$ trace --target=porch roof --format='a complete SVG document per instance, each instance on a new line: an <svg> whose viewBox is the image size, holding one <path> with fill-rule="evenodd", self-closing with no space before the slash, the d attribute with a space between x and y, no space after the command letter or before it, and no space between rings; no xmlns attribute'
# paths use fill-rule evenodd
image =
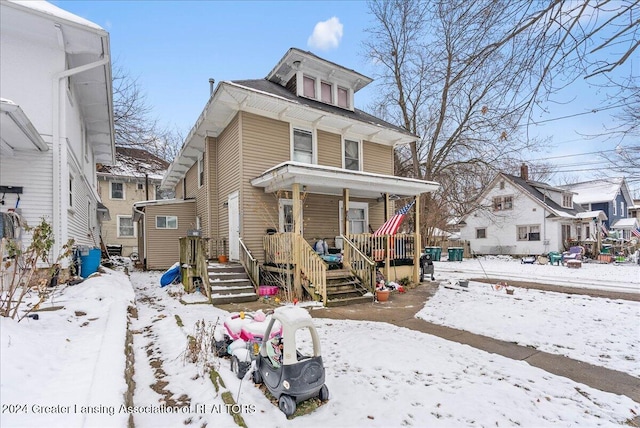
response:
<svg viewBox="0 0 640 428"><path fill-rule="evenodd" d="M439 183L414 179L359 171L350 171L338 168L294 162L290 161L282 163L267 170L250 182L254 187L263 187L267 193L276 192L280 190L291 190L292 185L296 183L302 186L306 186L306 192L311 193L333 195L341 195L344 188L350 189L350 196L355 197L375 199L386 193L401 196L415 196L423 193L432 192L439 188Z"/></svg>
<svg viewBox="0 0 640 428"><path fill-rule="evenodd" d="M591 211L581 212L576 214L576 217L580 219L588 219L590 220L595 218L596 219L601 221L605 221L609 219L608 218L604 212L600 210L594 210L596 211Z"/></svg>

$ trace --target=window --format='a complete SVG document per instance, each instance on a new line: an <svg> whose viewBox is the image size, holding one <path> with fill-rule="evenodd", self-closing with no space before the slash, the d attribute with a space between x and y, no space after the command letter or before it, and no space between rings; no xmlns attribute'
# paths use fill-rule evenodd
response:
<svg viewBox="0 0 640 428"><path fill-rule="evenodd" d="M294 128L293 135L294 142L293 145L293 160L296 161L306 163L313 163L313 139L312 132L304 130Z"/></svg>
<svg viewBox="0 0 640 428"><path fill-rule="evenodd" d="M585 235L586 239L589 239L591 235L590 232L590 225L586 225L585 228Z"/></svg>
<svg viewBox="0 0 640 428"><path fill-rule="evenodd" d="M345 108L349 108L348 91L346 88L339 87L337 88L338 102L338 106L341 107Z"/></svg>
<svg viewBox="0 0 640 428"><path fill-rule="evenodd" d="M142 183L137 183L137 189L140 190L144 190L144 184Z"/></svg>
<svg viewBox="0 0 640 428"><path fill-rule="evenodd" d="M368 203L350 201L347 216L349 224L349 234L360 234L368 231ZM344 233L344 227L343 214L344 206L343 201L339 201L339 208L340 234Z"/></svg>
<svg viewBox="0 0 640 428"><path fill-rule="evenodd" d="M513 197L511 196L499 196L493 198L493 210L496 211L510 210L513 209Z"/></svg>
<svg viewBox="0 0 640 428"><path fill-rule="evenodd" d="M505 188L505 183L504 181L500 181L499 187L501 191L502 190Z"/></svg>
<svg viewBox="0 0 640 428"><path fill-rule="evenodd" d="M294 232L293 200L289 199L279 199L279 224L280 232ZM304 219L303 218L302 208L300 214L300 220ZM301 231L303 226L301 222Z"/></svg>
<svg viewBox="0 0 640 428"><path fill-rule="evenodd" d="M332 87L332 85L326 82L321 82L321 101L326 103L333 104Z"/></svg>
<svg viewBox="0 0 640 428"><path fill-rule="evenodd" d="M517 241L540 241L540 225L526 225L524 226L517 226Z"/></svg>
<svg viewBox="0 0 640 428"><path fill-rule="evenodd" d="M123 200L124 198L124 187L123 183L116 182L112 182L110 183L111 187L111 199L116 199Z"/></svg>
<svg viewBox="0 0 640 428"><path fill-rule="evenodd" d="M620 204L620 214L622 217L626 217L625 214L625 205L624 201L621 201Z"/></svg>
<svg viewBox="0 0 640 428"><path fill-rule="evenodd" d="M562 239L563 242L566 242L570 240L571 238L571 225L568 225L564 224L566 225L561 225Z"/></svg>
<svg viewBox="0 0 640 428"><path fill-rule="evenodd" d="M312 78L308 76L303 76L303 94L305 97L312 98L316 99L315 79Z"/></svg>
<svg viewBox="0 0 640 428"><path fill-rule="evenodd" d="M566 193L562 195L562 206L566 208L573 208L572 195L570 194L566 194Z"/></svg>
<svg viewBox="0 0 640 428"><path fill-rule="evenodd" d="M485 239L486 237L486 228L477 228L476 231L476 239Z"/></svg>
<svg viewBox="0 0 640 428"><path fill-rule="evenodd" d="M582 225L577 225L576 228L576 239L579 241L583 240L582 239Z"/></svg>
<svg viewBox="0 0 640 428"><path fill-rule="evenodd" d="M613 204L613 215L616 216L617 214L617 205L614 200Z"/></svg>
<svg viewBox="0 0 640 428"><path fill-rule="evenodd" d="M360 145L359 141L345 140L344 143L344 165L345 169L357 171L361 170L360 169L360 155L359 157L360 149Z"/></svg>
<svg viewBox="0 0 640 428"><path fill-rule="evenodd" d="M68 187L69 193L69 207L73 207L73 180L74 180L72 175L70 175L69 178L69 189Z"/></svg>
<svg viewBox="0 0 640 428"><path fill-rule="evenodd" d="M203 154L199 157L198 162L198 187L202 187L204 184L204 154Z"/></svg>
<svg viewBox="0 0 640 428"><path fill-rule="evenodd" d="M178 227L178 220L177 216L156 216L156 229L177 229Z"/></svg>
<svg viewBox="0 0 640 428"><path fill-rule="evenodd" d="M117 215L117 237L135 237L135 230L133 220L131 216L125 216Z"/></svg>

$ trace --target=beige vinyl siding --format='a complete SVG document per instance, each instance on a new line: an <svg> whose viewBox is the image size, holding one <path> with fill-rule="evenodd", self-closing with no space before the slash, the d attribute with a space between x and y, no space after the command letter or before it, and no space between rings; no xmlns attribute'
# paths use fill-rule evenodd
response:
<svg viewBox="0 0 640 428"><path fill-rule="evenodd" d="M242 113L243 163L243 186L241 197L241 237L251 252L257 257L261 259L263 255L262 239L268 228L278 228L278 203L276 195L265 193L264 189L251 186L250 181L258 176L271 167L290 159L290 127L288 123L247 113Z"/></svg>
<svg viewBox="0 0 640 428"><path fill-rule="evenodd" d="M174 189L176 199L184 199L183 190L183 186L184 178L182 179L180 179Z"/></svg>
<svg viewBox="0 0 640 428"><path fill-rule="evenodd" d="M150 205L145 208L145 227L147 234L147 268L151 270L158 269L166 269L175 263L179 261L179 238L186 236L191 223L195 221L196 210L194 202L183 202L185 203L154 205ZM156 229L156 216L178 216L178 229Z"/></svg>
<svg viewBox="0 0 640 428"><path fill-rule="evenodd" d="M213 200L211 201L220 208L218 212L218 238L228 238L228 210L225 204L228 200L229 194L240 189L240 142L239 115L236 116L218 138L218 145L217 176L219 185L217 201ZM242 203L240 200L240 214L242 217Z"/></svg>
<svg viewBox="0 0 640 428"><path fill-rule="evenodd" d="M208 159L209 145L205 142L205 151L203 154L204 166L203 164L204 172L203 186L198 187L198 160L193 166L195 174L195 188L196 210L196 216L200 218L202 234L203 237L208 238L210 237L209 228L209 211L210 213L209 204L209 192L208 194L209 187L208 178L209 180ZM193 223L189 228L191 229L195 229L196 225L195 219Z"/></svg>
<svg viewBox="0 0 640 428"><path fill-rule="evenodd" d="M190 169L186 172L184 180L186 181L186 194L183 198L195 198L197 190L198 182L197 183L198 175L198 167L197 162L192 165Z"/></svg>
<svg viewBox="0 0 640 428"><path fill-rule="evenodd" d="M342 168L342 143L340 134L335 134L319 130L317 131L318 165Z"/></svg>
<svg viewBox="0 0 640 428"><path fill-rule="evenodd" d="M363 171L368 172L390 175L394 175L393 147L373 143L368 141L363 141Z"/></svg>

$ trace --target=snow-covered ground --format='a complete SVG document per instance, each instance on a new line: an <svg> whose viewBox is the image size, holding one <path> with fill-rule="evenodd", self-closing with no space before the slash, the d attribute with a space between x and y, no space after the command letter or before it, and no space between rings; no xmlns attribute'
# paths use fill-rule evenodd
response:
<svg viewBox="0 0 640 428"><path fill-rule="evenodd" d="M208 305L183 305L170 289L158 287L159 273L133 272L130 279L135 291L137 313L130 311L135 359L133 409L123 408L126 309L134 297L126 275L111 270L75 286L63 288L47 306L65 306L59 310L39 313L39 320L26 319L19 323L8 319L0 319L0 399L2 403L0 426L60 426L69 427L92 426L125 427L130 414L136 427L177 426L235 426L220 396L199 366L186 360L187 335L193 335L199 319L210 325L221 322L226 312ZM603 392L513 360L433 336L384 323L315 319L321 340L330 400L311 414L288 420L248 378L240 381L230 372L228 360L215 360L227 388L242 407L242 416L249 427L267 426L342 427L373 426L617 426L640 414L640 404L624 396ZM617 304L606 299L582 300L582 296L546 294L541 304L550 304L554 300L584 302L586 318ZM495 299L511 303L521 296L498 297L486 287L472 282L470 292L445 291L488 301ZM574 311L556 313L568 333L582 327ZM452 277L465 274L445 274L445 266L437 266L437 277ZM592 328L605 331L609 328L604 322ZM619 336L610 335L611 342L623 342ZM638 313L632 311L628 316L638 321Z"/></svg>

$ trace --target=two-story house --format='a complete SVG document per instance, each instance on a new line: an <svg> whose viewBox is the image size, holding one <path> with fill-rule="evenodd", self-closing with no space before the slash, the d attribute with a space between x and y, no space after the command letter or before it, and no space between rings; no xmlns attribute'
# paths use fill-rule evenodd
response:
<svg viewBox="0 0 640 428"><path fill-rule="evenodd" d="M168 162L143 149L127 147L116 147L116 163L112 165L97 164L98 192L110 214L110 219L101 221L101 236L110 253L129 256L133 253L138 254L137 233L137 224L133 222L132 209L135 202L161 199L159 192L159 187L163 176L169 166Z"/></svg>
<svg viewBox="0 0 640 428"><path fill-rule="evenodd" d="M599 210L603 211L608 218L604 223L606 230L612 230L619 231L622 239L630 239L631 230L637 229L637 221L629 218L628 208L634 206L634 202L632 198L631 193L626 180L622 177L593 180L562 186L560 187L575 193L574 201L585 209L590 211Z"/></svg>
<svg viewBox="0 0 640 428"><path fill-rule="evenodd" d="M569 190L530 180L528 176L528 168L524 163L521 167L520 177L500 172L481 194L476 202L477 209L461 219L461 239L468 240L473 252L480 254L501 254L524 255L546 254L551 251L563 251L571 245L580 243L589 246L588 251L597 252L602 236L600 231L603 222L607 220L606 214L600 210L586 210L574 202L575 193Z"/></svg>
<svg viewBox="0 0 640 428"><path fill-rule="evenodd" d="M35 226L43 218L52 225L55 239L51 260L55 260L69 239L74 239L76 244L94 247L99 245L97 210L100 200L97 190L96 163L114 163L114 129L112 109L112 85L109 34L97 25L46 2L25 2L1 1L0 6L0 133L0 211L18 214L28 225ZM23 246L30 245L30 234L22 233Z"/></svg>
<svg viewBox="0 0 640 428"><path fill-rule="evenodd" d="M365 240L395 211L393 198L403 197L409 200L438 188L438 183L394 176L394 147L416 141L416 135L355 108L354 95L373 80L368 77L304 51L292 47L264 79L220 82L212 92L208 102L164 178L163 186L174 190L183 207L194 201L195 219L188 221L208 238L212 257L223 252L232 260L254 259L262 265L289 265L296 271L294 281L322 289L326 268L315 257L311 244L319 238L326 238L329 246L342 248L347 263L350 252L366 258L371 256L371 242ZM148 240L157 227L188 228L175 214L167 216L168 208L165 202L162 215L154 220L147 205L145 222ZM411 234L411 260L415 260L415 270L410 276L417 278L420 236ZM175 250L171 258L151 263L153 250L146 246L145 256L149 268L168 266L175 261ZM379 244L389 258L392 245ZM359 262L369 265L370 258ZM420 228L416 218L415 231Z"/></svg>

